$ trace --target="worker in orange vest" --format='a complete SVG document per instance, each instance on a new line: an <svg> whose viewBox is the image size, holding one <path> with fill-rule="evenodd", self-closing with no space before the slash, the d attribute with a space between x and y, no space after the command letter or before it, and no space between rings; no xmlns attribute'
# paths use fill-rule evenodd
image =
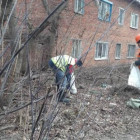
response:
<svg viewBox="0 0 140 140"><path fill-rule="evenodd" d="M135 61L135 65L139 67L140 70L140 34L139 34L135 37L136 43L138 44L138 48L139 47L137 56L138 60Z"/></svg>

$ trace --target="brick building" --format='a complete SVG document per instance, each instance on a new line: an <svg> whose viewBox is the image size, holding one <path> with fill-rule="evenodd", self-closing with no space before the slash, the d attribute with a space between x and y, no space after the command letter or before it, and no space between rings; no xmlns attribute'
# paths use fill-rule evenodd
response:
<svg viewBox="0 0 140 140"><path fill-rule="evenodd" d="M140 6L139 2L135 2L131 3L131 0L100 0L99 3L96 3L91 0L70 0L66 9L62 13L60 17L58 32L58 38L56 50L60 53L65 52L66 54L70 54L75 57L79 57L88 51L89 52L87 56L85 61L85 65L89 66L94 65L104 65L112 63L118 64L125 63L129 63L135 59L136 54L137 50L137 46L135 42L135 38L136 34L140 33L139 20L140 10ZM61 51L58 49L61 48Z"/></svg>
<svg viewBox="0 0 140 140"><path fill-rule="evenodd" d="M117 64L130 63L135 60L136 53L138 48L135 42L135 37L140 31L139 21L140 9L140 2L136 1L132 3L132 0L94 0L96 1L90 0L69 0L66 8L62 12L59 17L58 24L56 45L52 55L67 54L71 55L75 57L79 57L87 52L87 56L85 60L85 66L91 66L95 65L98 66L102 65ZM31 10L33 11L30 17L34 25L38 25L45 19L46 15L44 8L42 8L42 4L40 0L36 0ZM48 0L50 4L49 7L60 4L62 0L57 0L57 4L52 3L56 1ZM20 5L23 4L19 2Z"/></svg>

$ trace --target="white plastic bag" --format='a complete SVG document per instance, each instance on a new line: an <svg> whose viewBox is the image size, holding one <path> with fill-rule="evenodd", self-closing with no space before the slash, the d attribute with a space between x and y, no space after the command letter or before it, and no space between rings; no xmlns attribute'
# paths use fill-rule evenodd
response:
<svg viewBox="0 0 140 140"><path fill-rule="evenodd" d="M72 94L77 94L77 89L75 83L75 76L73 72L71 75L70 88L71 86L70 91Z"/></svg>
<svg viewBox="0 0 140 140"><path fill-rule="evenodd" d="M128 80L128 85L135 87L140 89L140 71L138 67L139 66L136 66L132 64L131 65L131 69L130 74Z"/></svg>

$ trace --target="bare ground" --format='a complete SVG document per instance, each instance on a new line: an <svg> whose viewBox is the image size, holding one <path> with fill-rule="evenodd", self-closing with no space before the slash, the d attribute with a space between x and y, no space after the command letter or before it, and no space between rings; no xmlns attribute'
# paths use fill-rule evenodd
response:
<svg viewBox="0 0 140 140"><path fill-rule="evenodd" d="M82 69L76 72L76 83L78 90L77 95L70 95L71 100L71 104L67 106L66 104L59 103L55 111L58 113L49 127L47 138L50 140L140 140L140 133L139 135L140 128L140 109L133 109L127 106L126 103L130 98L140 98L140 91L132 87L127 86L127 81L129 73L129 66L119 67L106 67L98 68ZM32 124L31 119L31 112L29 107L28 107L17 112L6 115L3 115L0 116L0 136L2 140L8 139L19 140L25 139L29 139ZM38 95L39 96L46 94L46 88L55 81L50 75L50 71L48 72L43 72L40 77L34 75L34 90L41 85L41 89ZM9 107L5 106L5 112L1 110L1 114L4 112L6 114L7 110L10 110L19 106L29 102L29 96L27 90L27 84L24 84L22 90L22 94L16 93ZM42 113L47 115L42 116L39 122L38 126L35 131L34 139L37 140L41 129L41 127L45 122L44 118L48 115L49 116L48 112L52 95L47 99L45 111ZM44 84L39 84L46 80L47 82ZM40 107L37 106L38 111ZM53 90L52 94L55 94ZM41 101L40 105L43 103Z"/></svg>

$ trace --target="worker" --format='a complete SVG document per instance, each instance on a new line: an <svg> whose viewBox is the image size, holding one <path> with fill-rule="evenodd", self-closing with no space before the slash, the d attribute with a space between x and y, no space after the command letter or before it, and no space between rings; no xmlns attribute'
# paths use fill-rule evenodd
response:
<svg viewBox="0 0 140 140"><path fill-rule="evenodd" d="M61 102L69 103L70 100L67 98L66 97L66 92L65 92L70 86L71 76L72 72L73 74L74 66L78 66L79 67L83 65L81 64L83 64L81 60L78 60L68 55L61 55L54 57L50 59L48 65L49 63L49 65L53 71L55 75L56 78L56 82L58 91L58 101Z"/></svg>
<svg viewBox="0 0 140 140"><path fill-rule="evenodd" d="M137 43L139 48L138 51L137 58L138 58L134 63L135 65L139 67L140 70L140 34L139 34L135 37L136 43Z"/></svg>

